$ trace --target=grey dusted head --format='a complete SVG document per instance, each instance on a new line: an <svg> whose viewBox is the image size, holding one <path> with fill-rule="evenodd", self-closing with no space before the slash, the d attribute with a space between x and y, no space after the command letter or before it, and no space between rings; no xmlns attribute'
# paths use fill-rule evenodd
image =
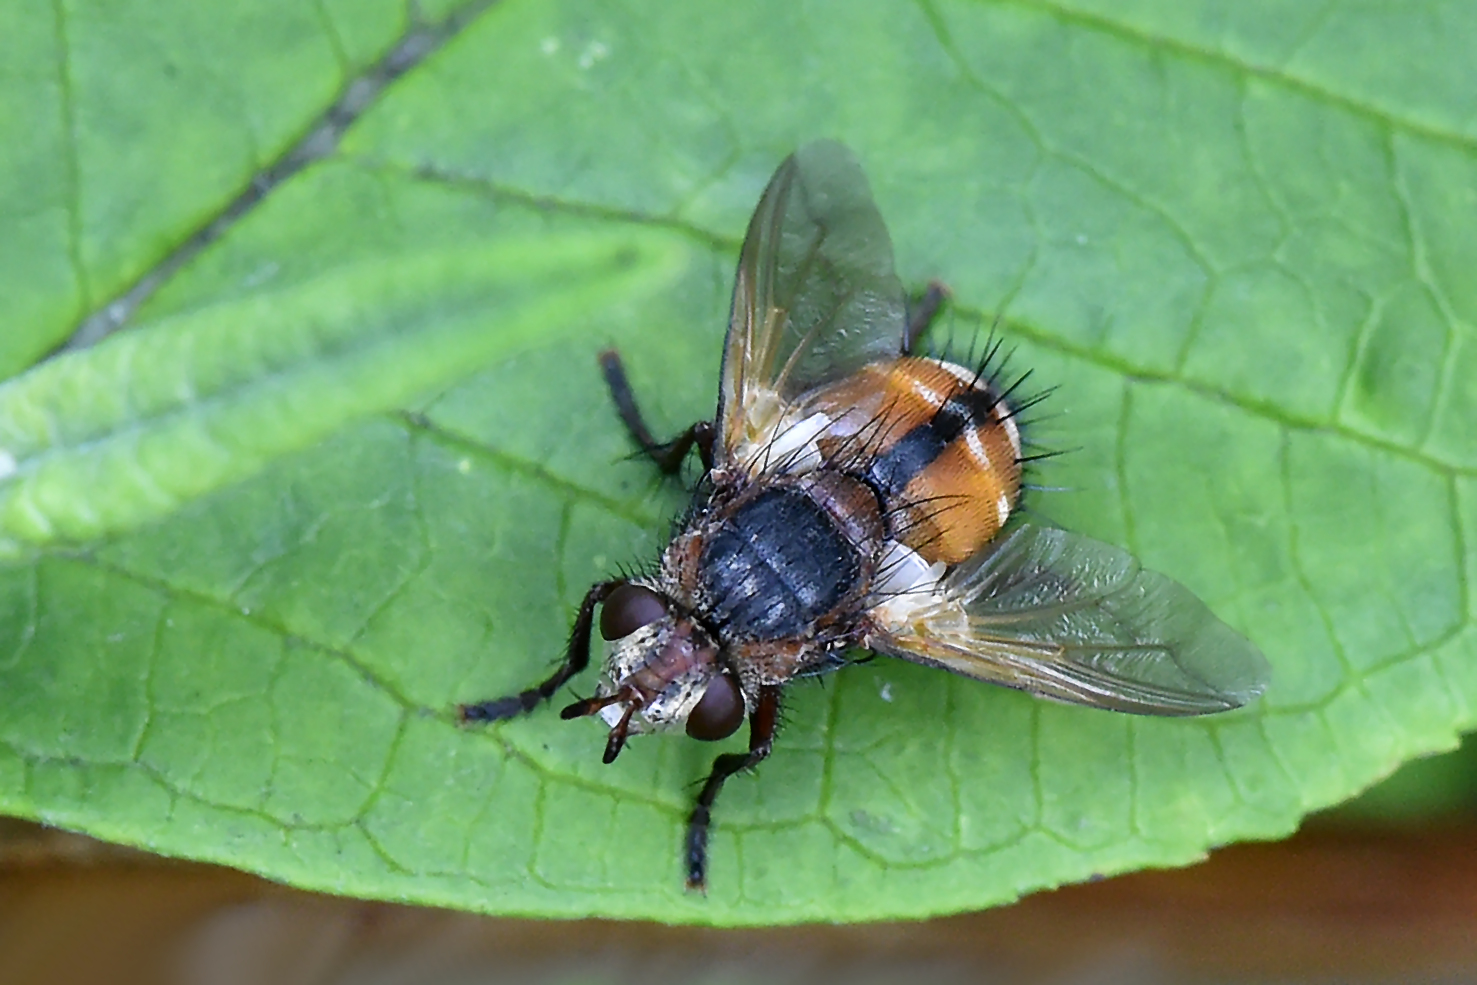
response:
<svg viewBox="0 0 1477 985"><path fill-rule="evenodd" d="M670 602L662 593L644 585L629 582L614 589L602 605L599 623L601 636L611 644L595 698L565 710L579 714L597 712L612 728L605 761L613 760L629 734L674 730L681 725L692 738L711 741L730 737L742 723L746 713L745 697L736 678L718 659L719 647L707 631L690 617L673 612Z"/></svg>

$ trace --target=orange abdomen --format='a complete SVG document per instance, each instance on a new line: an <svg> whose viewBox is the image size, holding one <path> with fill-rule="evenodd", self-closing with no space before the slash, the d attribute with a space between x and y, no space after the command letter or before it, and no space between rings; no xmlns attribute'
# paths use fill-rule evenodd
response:
<svg viewBox="0 0 1477 985"><path fill-rule="evenodd" d="M862 478L882 497L891 535L930 562L958 563L973 555L998 533L1019 500L1021 445L1011 409L987 379L956 365L921 357L903 357L887 363L874 363L809 398L807 408L830 415L835 422L819 444L829 464Z"/></svg>

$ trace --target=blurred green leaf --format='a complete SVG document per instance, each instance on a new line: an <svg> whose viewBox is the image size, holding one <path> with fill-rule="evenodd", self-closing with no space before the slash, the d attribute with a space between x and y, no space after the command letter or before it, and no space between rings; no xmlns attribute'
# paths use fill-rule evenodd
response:
<svg viewBox="0 0 1477 985"><path fill-rule="evenodd" d="M1469 732L1458 749L1407 761L1391 775L1353 799L1324 812L1322 817L1332 823L1367 827L1372 824L1411 826L1435 821L1443 823L1470 822L1477 817L1477 746Z"/></svg>
<svg viewBox="0 0 1477 985"><path fill-rule="evenodd" d="M1476 702L1477 468L1477 174L1472 5L889 2L713 5L508 1L459 11L467 24L404 75L369 69L408 28L398 5L67 4L5 12L0 201L13 231L0 248L0 370L20 373L0 390L0 535L15 558L0 570L0 809L171 854L222 861L306 887L505 913L736 923L902 918L976 907L1096 874L1187 862L1227 840L1276 837L1420 754L1454 745ZM909 285L943 278L957 298L951 333L962 350L996 318L1051 397L1034 437L1072 452L1041 471L1033 510L1132 550L1187 583L1267 650L1274 686L1255 709L1201 721L1151 720L1073 709L883 659L795 689L775 757L721 799L708 899L683 895L677 855L688 801L714 750L685 740L643 739L605 768L601 725L540 714L481 731L456 727L453 705L526 686L560 654L572 606L590 581L654 556L682 496L636 460L608 406L593 355L618 343L652 421L672 431L712 412L732 262L746 218L772 168L797 144L824 135L848 141L867 167ZM324 158L276 183L274 167L359 73L390 83ZM20 372L126 296L124 331ZM220 237L181 266L170 253L208 228ZM132 285L160 281L137 313Z"/></svg>

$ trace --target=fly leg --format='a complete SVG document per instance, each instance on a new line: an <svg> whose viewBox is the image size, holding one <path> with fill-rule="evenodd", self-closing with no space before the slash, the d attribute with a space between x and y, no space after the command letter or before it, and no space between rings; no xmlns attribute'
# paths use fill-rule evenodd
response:
<svg viewBox="0 0 1477 985"><path fill-rule="evenodd" d="M597 583L590 588L580 606L574 623L565 657L556 671L542 683L518 693L494 700L458 706L459 719L464 722L493 722L531 711L541 702L548 699L571 678L586 668L589 660L593 612L597 604L604 602L615 589L627 583L625 579L616 579Z"/></svg>
<svg viewBox="0 0 1477 985"><path fill-rule="evenodd" d="M930 326L942 305L949 296L948 288L939 281L931 281L920 299L910 307L901 349L902 355L911 355L918 340Z"/></svg>
<svg viewBox="0 0 1477 985"><path fill-rule="evenodd" d="M599 358L603 373L620 418L643 451L654 460L662 472L670 475L678 472L688 452L696 444L705 472L713 468L715 435L713 422L699 420L669 442L660 442L655 439L646 425L637 406L618 353L613 348L600 353Z"/></svg>
<svg viewBox="0 0 1477 985"><path fill-rule="evenodd" d="M750 721L750 747L747 754L731 753L718 756L689 817L685 845L686 889L706 892L707 845L713 804L726 779L737 773L754 767L770 755L777 725L780 693L779 685L763 685L761 689L757 705Z"/></svg>

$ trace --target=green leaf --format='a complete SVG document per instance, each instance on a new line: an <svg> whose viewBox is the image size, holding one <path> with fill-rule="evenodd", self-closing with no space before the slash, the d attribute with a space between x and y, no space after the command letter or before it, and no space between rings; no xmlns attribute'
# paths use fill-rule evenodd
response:
<svg viewBox="0 0 1477 985"><path fill-rule="evenodd" d="M1390 776L1357 797L1330 810L1327 816L1336 823L1343 822L1367 828L1378 825L1390 828L1402 825L1422 824L1429 825L1434 821L1457 823L1477 810L1477 746L1469 731L1458 749L1409 761Z"/></svg>
<svg viewBox="0 0 1477 985"><path fill-rule="evenodd" d="M585 311L613 302L639 285L640 256L626 237L554 238L354 262L298 285L196 308L45 364L0 390L0 438L6 450L4 484L0 486L0 558L23 549L81 543L123 533L260 470L265 464L320 441L352 422L440 390L490 360L547 340Z"/></svg>
<svg viewBox="0 0 1477 985"><path fill-rule="evenodd" d="M1472 5L890 2L706 5L515 0L465 8L421 4L422 26L390 4L65 4L3 13L1 297L0 474L0 809L171 854L226 862L305 887L512 914L631 917L732 924L915 917L996 903L1043 886L1150 865L1182 864L1231 839L1277 837L1419 754L1453 746L1477 706L1477 286L1477 152ZM910 287L939 277L955 292L955 343L964 349L998 317L1033 385L1056 386L1033 436L1071 453L1041 469L1034 511L1120 545L1185 582L1267 651L1276 676L1258 706L1209 720L1169 721L1081 711L885 659L794 687L775 757L719 800L708 898L684 895L678 857L688 800L716 750L680 738L639 740L607 768L600 724L542 712L485 730L458 727L453 706L527 686L560 654L573 606L590 581L654 557L683 495L634 459L598 377L596 351L618 344L649 417L665 433L711 413L737 239L770 171L797 144L824 135L846 140L866 165Z"/></svg>

